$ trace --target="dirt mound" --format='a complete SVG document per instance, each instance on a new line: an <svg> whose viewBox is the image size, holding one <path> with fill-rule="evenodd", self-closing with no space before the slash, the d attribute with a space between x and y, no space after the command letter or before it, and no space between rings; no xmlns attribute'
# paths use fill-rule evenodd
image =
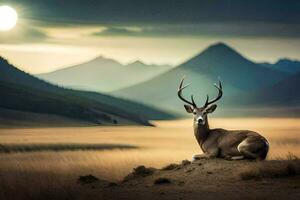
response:
<svg viewBox="0 0 300 200"><path fill-rule="evenodd" d="M147 168L143 165L136 168L115 187L103 190L106 199L200 199L238 199L242 198L249 199L300 199L300 162L298 159L285 161L248 161L244 160L240 161L230 161L219 159L208 159L206 160L199 160L194 162L184 161L180 164L171 164L166 166L161 169Z"/></svg>

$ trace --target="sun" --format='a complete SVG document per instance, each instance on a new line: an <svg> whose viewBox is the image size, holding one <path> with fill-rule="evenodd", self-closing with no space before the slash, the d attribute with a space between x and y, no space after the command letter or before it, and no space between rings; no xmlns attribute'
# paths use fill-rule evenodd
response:
<svg viewBox="0 0 300 200"><path fill-rule="evenodd" d="M0 31L6 31L10 30L16 25L18 18L17 12L11 7L9 6L0 6Z"/></svg>

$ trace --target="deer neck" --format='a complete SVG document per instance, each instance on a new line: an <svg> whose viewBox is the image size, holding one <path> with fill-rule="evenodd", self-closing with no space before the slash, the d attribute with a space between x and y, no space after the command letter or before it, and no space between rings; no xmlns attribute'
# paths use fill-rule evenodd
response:
<svg viewBox="0 0 300 200"><path fill-rule="evenodd" d="M207 138L209 133L210 128L209 127L207 116L205 116L205 119L206 123L204 125L200 124L198 124L195 120L194 123L194 134L198 143L202 149L202 145Z"/></svg>

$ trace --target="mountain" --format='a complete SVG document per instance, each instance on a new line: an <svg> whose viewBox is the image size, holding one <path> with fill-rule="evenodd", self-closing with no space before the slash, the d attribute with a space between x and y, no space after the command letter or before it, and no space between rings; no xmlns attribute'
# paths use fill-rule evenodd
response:
<svg viewBox="0 0 300 200"><path fill-rule="evenodd" d="M74 119L88 122L92 124L139 123L137 124L149 125L148 119L158 118L160 117L165 118L172 117L171 115L153 108L129 101L93 92L89 92L67 89L52 85L20 70L11 65L4 59L0 57L0 93L1 97L0 102L0 109L16 111L23 111L31 113L36 113L61 116ZM2 112L0 118L5 118L5 117Z"/></svg>
<svg viewBox="0 0 300 200"><path fill-rule="evenodd" d="M300 117L300 94L299 90L300 80L300 72L299 72L269 87L261 89L257 91L236 95L231 97L230 101L237 102L226 110L230 110L232 115L240 115L272 117Z"/></svg>
<svg viewBox="0 0 300 200"><path fill-rule="evenodd" d="M137 60L133 62L126 65L128 67L132 68L136 68L136 70L151 70L151 68L153 68L153 72L152 72L153 74L156 70L159 71L165 71L173 67L170 65L162 65L150 64L146 64L139 60Z"/></svg>
<svg viewBox="0 0 300 200"><path fill-rule="evenodd" d="M277 61L277 62L273 64L269 63L262 63L264 66L284 72L291 74L296 74L294 73L300 72L300 61L287 59L285 58L286 59L281 59Z"/></svg>
<svg viewBox="0 0 300 200"><path fill-rule="evenodd" d="M228 102L231 96L238 94L242 94L262 88L270 86L287 77L289 75L280 71L268 68L250 61L225 44L221 43L218 43L209 47L201 53L178 66L150 80L144 82L140 84L113 92L113 95L130 99L159 107L177 113L183 113L183 103L179 101L176 92L180 80L185 75L187 79L186 82L191 82L192 84L191 88L187 89L186 94L194 94L197 100L202 100L203 104L207 93L212 97L215 95L216 91L212 85L220 77L224 86L224 97L220 102L226 104L234 104L234 102Z"/></svg>
<svg viewBox="0 0 300 200"><path fill-rule="evenodd" d="M257 91L251 93L246 95L243 99L244 99L244 101L240 103L247 105L264 106L274 107L275 106L285 107L292 106L300 106L300 94L299 90L300 82L300 72L294 74L270 87L265 88L261 90Z"/></svg>
<svg viewBox="0 0 300 200"><path fill-rule="evenodd" d="M41 74L35 75L42 79L61 86L77 89L91 90L92 91L108 92L130 86L152 78L153 77L162 73L170 69L171 67L167 65L146 65L140 61L136 61L127 65L123 65L115 60L109 59L102 57L98 57L94 59L85 63L70 67L58 70L48 73Z"/></svg>
<svg viewBox="0 0 300 200"><path fill-rule="evenodd" d="M262 87L269 86L287 76L288 75L279 71L267 68L253 62L247 59L230 47L225 44L221 43L216 44L211 46L198 55L184 63L179 66L180 67L190 70L196 73L204 74L208 76L213 79L220 76L225 83L230 84L237 88L244 90L251 90L256 89Z"/></svg>

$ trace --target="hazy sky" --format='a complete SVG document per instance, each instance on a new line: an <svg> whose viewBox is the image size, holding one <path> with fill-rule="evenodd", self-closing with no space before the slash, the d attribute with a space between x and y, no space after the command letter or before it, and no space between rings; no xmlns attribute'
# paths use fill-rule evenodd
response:
<svg viewBox="0 0 300 200"><path fill-rule="evenodd" d="M273 62L282 57L288 57L300 60L300 1L294 0L253 0L249 1L239 0L151 0L66 0L0 0L0 5L10 5L17 10L19 17L18 24L12 31L0 32L0 55L9 59L11 63L15 64L26 71L34 73L44 72L86 61L100 55L116 59L121 62L126 63L139 59L147 63L177 64L198 53L212 43L223 41L235 48L247 57L257 61L266 61Z"/></svg>

